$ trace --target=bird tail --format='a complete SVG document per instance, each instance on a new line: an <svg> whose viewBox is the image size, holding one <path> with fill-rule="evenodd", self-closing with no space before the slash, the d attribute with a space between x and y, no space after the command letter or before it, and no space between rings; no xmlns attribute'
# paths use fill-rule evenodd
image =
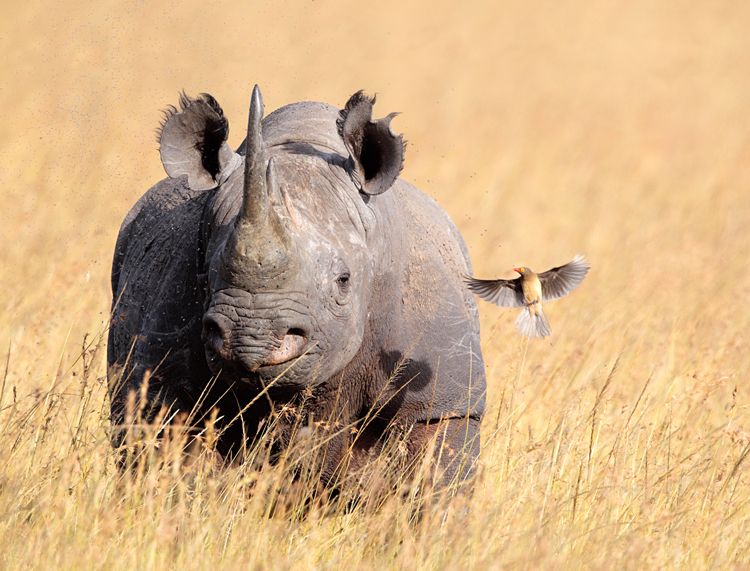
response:
<svg viewBox="0 0 750 571"><path fill-rule="evenodd" d="M551 334L549 323L541 310L536 314L532 314L529 308L524 308L520 313L516 321L516 327L520 334L529 337L545 337Z"/></svg>

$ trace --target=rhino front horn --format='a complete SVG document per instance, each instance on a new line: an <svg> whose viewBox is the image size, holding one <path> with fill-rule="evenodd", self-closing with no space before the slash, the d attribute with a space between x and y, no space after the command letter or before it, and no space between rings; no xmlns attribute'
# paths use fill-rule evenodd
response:
<svg viewBox="0 0 750 571"><path fill-rule="evenodd" d="M280 202L280 192L275 174L274 160L269 157L262 135L263 100L258 85L253 88L250 104L247 135L242 205L223 253L223 265L226 278L231 282L250 288L267 284L272 277L279 277L290 272L292 247L288 230L271 203L271 197Z"/></svg>
<svg viewBox="0 0 750 571"><path fill-rule="evenodd" d="M266 151L262 135L262 120L264 108L261 92L259 86L255 85L252 92L250 104L246 142L246 155L245 162L242 216L247 222L257 224L263 221L267 215L268 207L267 168Z"/></svg>

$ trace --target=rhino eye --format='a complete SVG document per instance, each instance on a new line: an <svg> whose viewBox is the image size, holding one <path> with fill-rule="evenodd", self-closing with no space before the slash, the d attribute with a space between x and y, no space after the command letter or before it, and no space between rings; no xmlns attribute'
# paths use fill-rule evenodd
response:
<svg viewBox="0 0 750 571"><path fill-rule="evenodd" d="M346 289L349 285L350 277L350 273L346 272L337 277L336 282L338 286L342 289Z"/></svg>

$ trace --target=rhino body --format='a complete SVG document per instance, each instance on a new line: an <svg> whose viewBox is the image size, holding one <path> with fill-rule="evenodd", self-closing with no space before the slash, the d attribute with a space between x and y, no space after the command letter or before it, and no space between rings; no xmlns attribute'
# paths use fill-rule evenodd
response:
<svg viewBox="0 0 750 571"><path fill-rule="evenodd" d="M198 425L217 406L224 427L217 449L228 457L241 452L274 410L284 403L301 407L305 418L332 431L320 477L325 481L358 464L394 430L405 431L409 453L415 456L433 436L448 449L441 459L447 477L468 475L479 452L479 423L484 410L485 376L480 346L477 308L460 277L471 272L468 254L459 233L445 212L432 199L398 177L403 161L403 141L390 130L390 116L374 122L371 116L374 101L357 92L342 111L326 104L309 102L290 104L263 118L263 102L256 86L251 99L247 139L235 153L227 144L228 124L216 100L205 94L168 110L160 134L161 159L170 177L153 186L126 215L117 240L112 271L113 308L108 348L112 424L123 426L129 394L148 378L148 411L188 412ZM358 430L333 429L350 424Z"/></svg>

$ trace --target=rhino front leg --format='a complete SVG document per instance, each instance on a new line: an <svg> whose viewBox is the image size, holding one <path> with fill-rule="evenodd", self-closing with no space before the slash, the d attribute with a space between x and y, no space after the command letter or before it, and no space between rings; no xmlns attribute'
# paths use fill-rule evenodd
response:
<svg viewBox="0 0 750 571"><path fill-rule="evenodd" d="M144 442L162 440L169 428L182 425L193 411L189 403L173 388L180 384L170 377L163 377L158 371L152 373L151 369L140 365L127 368L116 363L109 367L108 374L110 386L110 440L116 452L117 462L120 467L124 467L128 462L127 458L136 456Z"/></svg>
<svg viewBox="0 0 750 571"><path fill-rule="evenodd" d="M452 483L461 484L471 477L475 471L480 449L479 420L471 417L443 419L417 423L412 429L406 442L410 459L409 463L416 469L429 470L424 475L437 486L448 485ZM432 461L423 462L426 454Z"/></svg>

